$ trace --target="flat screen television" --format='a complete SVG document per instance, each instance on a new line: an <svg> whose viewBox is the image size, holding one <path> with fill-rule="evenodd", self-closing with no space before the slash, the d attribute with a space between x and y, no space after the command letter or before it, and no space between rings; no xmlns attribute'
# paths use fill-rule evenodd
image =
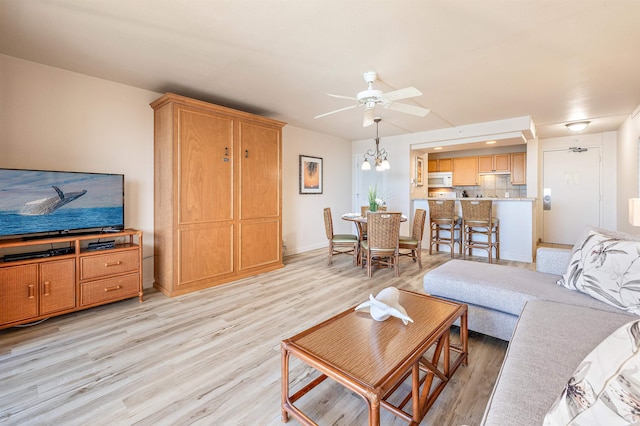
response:
<svg viewBox="0 0 640 426"><path fill-rule="evenodd" d="M12 236L55 236L67 233L79 233L83 231L112 231L124 228L124 174L91 173L35 170L7 169L0 169L0 238Z"/></svg>

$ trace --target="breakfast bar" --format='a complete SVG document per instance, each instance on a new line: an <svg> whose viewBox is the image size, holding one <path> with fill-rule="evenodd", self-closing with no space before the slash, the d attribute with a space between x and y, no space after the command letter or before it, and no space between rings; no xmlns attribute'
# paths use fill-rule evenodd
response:
<svg viewBox="0 0 640 426"><path fill-rule="evenodd" d="M526 262L533 262L533 255L536 246L534 237L535 223L535 198L477 198L483 200L493 200L493 213L500 221L500 259ZM433 199L443 199L436 197L412 200L412 210L419 208L429 211L428 200ZM476 198L455 198L457 215L462 215L459 201L463 199L471 200ZM487 256L486 252L474 251L472 255Z"/></svg>

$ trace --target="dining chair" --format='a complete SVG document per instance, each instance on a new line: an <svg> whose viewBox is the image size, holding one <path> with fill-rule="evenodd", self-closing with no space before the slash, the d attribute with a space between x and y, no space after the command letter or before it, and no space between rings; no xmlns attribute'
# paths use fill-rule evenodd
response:
<svg viewBox="0 0 640 426"><path fill-rule="evenodd" d="M432 255L433 245L438 252L441 245L449 245L452 259L454 257L455 245L458 244L459 252L462 255L462 235L461 218L455 214L455 200L428 200L430 222L429 245L429 254Z"/></svg>
<svg viewBox="0 0 640 426"><path fill-rule="evenodd" d="M333 255L344 254L352 254L353 258L353 264L356 265L358 258L358 248L359 244L358 237L352 234L333 234L333 226L331 210L330 208L324 208L324 219L326 235L329 241L328 265L332 265L332 259Z"/></svg>
<svg viewBox="0 0 640 426"><path fill-rule="evenodd" d="M408 252L404 251L399 251L399 256L408 256L412 257L413 261L418 263L420 270L422 267L421 259L422 241L426 216L426 211L423 209L416 209L414 213L414 219L411 236L399 236L399 250L409 250Z"/></svg>
<svg viewBox="0 0 640 426"><path fill-rule="evenodd" d="M394 268L395 276L399 276L398 260L399 256L399 233L401 218L401 212L388 212L383 211L373 213L367 212L368 234L368 239L361 242L360 259L363 268L366 261L368 278L372 276L372 268L374 260L377 266L388 266Z"/></svg>
<svg viewBox="0 0 640 426"><path fill-rule="evenodd" d="M500 241L499 224L499 220L492 215L492 210L493 204L492 200L461 200L462 213L463 247L464 256L472 254L472 249L480 249L488 251L488 262L492 263L492 253L495 249L495 259L499 261L499 247ZM473 238L478 236L481 238Z"/></svg>
<svg viewBox="0 0 640 426"><path fill-rule="evenodd" d="M362 233L361 235L363 241L367 238L367 223L362 223L361 222L360 227ZM365 206L361 206L361 216L366 217L368 211L370 207L371 206L367 205ZM379 206L377 211L386 211L386 206Z"/></svg>

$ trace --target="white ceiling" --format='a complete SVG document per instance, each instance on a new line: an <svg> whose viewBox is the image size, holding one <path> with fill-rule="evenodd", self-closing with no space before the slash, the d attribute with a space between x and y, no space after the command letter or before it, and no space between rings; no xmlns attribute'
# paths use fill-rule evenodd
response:
<svg viewBox="0 0 640 426"><path fill-rule="evenodd" d="M362 128L362 108L313 120L316 115L350 105L348 100L331 98L326 93L352 96L366 88L362 73L375 70L381 79L373 87L387 91L415 85L424 95L405 102L432 109L424 119L377 107L376 115L381 116L380 137L531 115L540 137L566 136L565 122L584 118L593 121L587 132L615 130L640 104L640 1L545 0L193 0L0 0L0 53L162 93L169 91L286 121L292 125L353 140L375 137L375 127Z"/></svg>

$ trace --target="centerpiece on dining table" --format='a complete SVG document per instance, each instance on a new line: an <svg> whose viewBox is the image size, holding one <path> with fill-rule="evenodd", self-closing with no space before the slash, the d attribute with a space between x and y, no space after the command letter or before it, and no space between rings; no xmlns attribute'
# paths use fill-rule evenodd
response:
<svg viewBox="0 0 640 426"><path fill-rule="evenodd" d="M369 207L369 211L372 212L377 212L379 207L384 205L384 201L380 198L377 197L377 185L373 186L369 186L368 193Z"/></svg>

